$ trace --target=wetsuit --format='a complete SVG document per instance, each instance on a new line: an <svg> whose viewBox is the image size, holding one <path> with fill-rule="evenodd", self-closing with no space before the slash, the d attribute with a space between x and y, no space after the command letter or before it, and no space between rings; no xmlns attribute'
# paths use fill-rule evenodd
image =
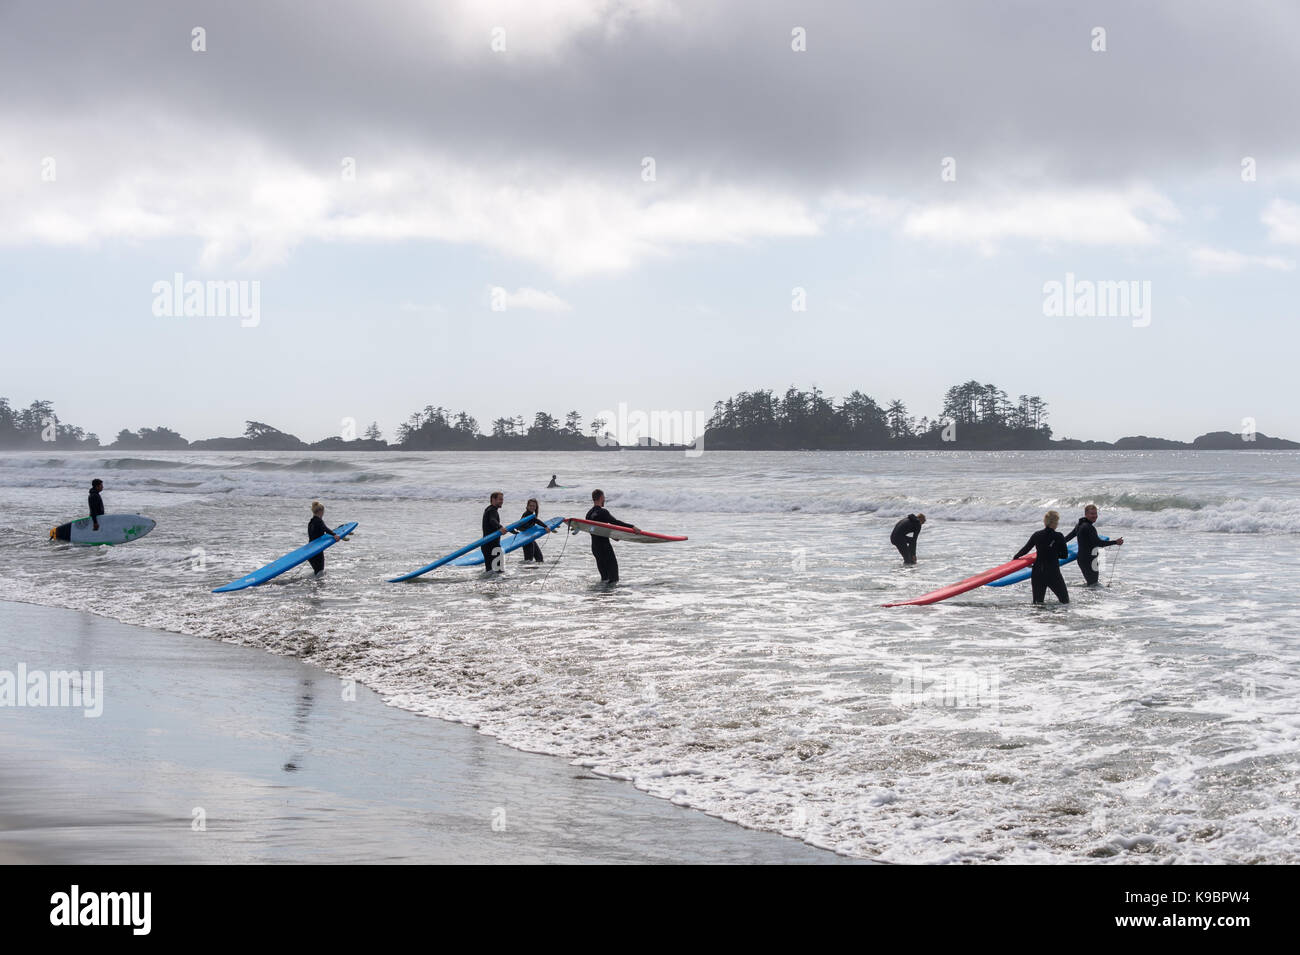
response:
<svg viewBox="0 0 1300 955"><path fill-rule="evenodd" d="M1019 558L1036 548L1037 552L1031 575L1031 585L1034 604L1044 603L1046 589L1051 589L1062 605L1069 602L1068 592L1060 570L1060 560L1069 556L1064 536L1054 529L1045 527L1031 535L1027 543L1013 556Z"/></svg>
<svg viewBox="0 0 1300 955"><path fill-rule="evenodd" d="M553 488L558 488L559 486L556 481L554 475L550 482L547 486L548 489Z"/></svg>
<svg viewBox="0 0 1300 955"><path fill-rule="evenodd" d="M1064 538L1067 542L1077 536L1078 540L1077 563L1085 579L1087 586L1098 586L1100 573L1097 567L1099 548L1113 546L1118 542L1101 539L1092 522L1085 517L1081 517L1069 534Z"/></svg>
<svg viewBox="0 0 1300 955"><path fill-rule="evenodd" d="M93 526L98 526L97 517L105 515L105 508L100 493L92 488L88 495L88 506Z"/></svg>
<svg viewBox="0 0 1300 955"><path fill-rule="evenodd" d="M591 534L591 546L602 581L613 584L619 580L619 570L612 543L609 538L595 534ZM617 520L604 507L594 506L586 513L586 519L614 525L631 528L633 525Z"/></svg>
<svg viewBox="0 0 1300 955"><path fill-rule="evenodd" d="M525 561L543 562L543 556L540 546L534 541L524 545L523 549ZM537 526L544 526L538 515L533 515L532 520L518 527L516 532L522 532ZM529 517L531 512L526 511L521 515L521 519Z"/></svg>
<svg viewBox="0 0 1300 955"><path fill-rule="evenodd" d="M910 514L896 524L890 536L890 542L899 550L905 564L916 564L916 547L922 525L918 518L914 514Z"/></svg>
<svg viewBox="0 0 1300 955"><path fill-rule="evenodd" d="M493 541L482 545L480 549L484 557L485 572L504 572L499 559L501 554L500 537ZM482 532L484 536L501 531L502 527L499 516L498 506L490 504L484 511L482 521Z"/></svg>
<svg viewBox="0 0 1300 955"><path fill-rule="evenodd" d="M328 528L321 517L313 515L308 526L308 541L313 541L326 534L333 534L332 529ZM319 575L325 568L325 557L323 552L308 559L315 574Z"/></svg>

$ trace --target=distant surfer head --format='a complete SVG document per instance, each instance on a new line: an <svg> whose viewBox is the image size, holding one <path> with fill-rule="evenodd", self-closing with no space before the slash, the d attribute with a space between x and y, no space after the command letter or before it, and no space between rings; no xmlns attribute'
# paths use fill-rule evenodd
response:
<svg viewBox="0 0 1300 955"><path fill-rule="evenodd" d="M504 498L503 496L503 492L499 491L493 491L490 496L490 501L491 505L500 507L503 503Z"/></svg>
<svg viewBox="0 0 1300 955"><path fill-rule="evenodd" d="M1058 526L1060 519L1059 511L1054 510L1050 510L1044 515L1043 522L1045 527L1054 529Z"/></svg>
<svg viewBox="0 0 1300 955"><path fill-rule="evenodd" d="M605 495L603 490L597 489L592 492L592 497L593 503L597 506L604 506Z"/></svg>

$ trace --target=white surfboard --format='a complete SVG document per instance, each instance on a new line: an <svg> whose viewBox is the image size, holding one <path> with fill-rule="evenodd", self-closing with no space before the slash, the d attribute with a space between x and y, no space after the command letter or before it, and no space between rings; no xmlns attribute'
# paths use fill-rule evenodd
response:
<svg viewBox="0 0 1300 955"><path fill-rule="evenodd" d="M50 530L50 539L86 546L113 545L128 543L144 537L154 529L156 522L146 516L131 514L107 514L98 516L98 530L94 528L95 522L90 516L60 525Z"/></svg>

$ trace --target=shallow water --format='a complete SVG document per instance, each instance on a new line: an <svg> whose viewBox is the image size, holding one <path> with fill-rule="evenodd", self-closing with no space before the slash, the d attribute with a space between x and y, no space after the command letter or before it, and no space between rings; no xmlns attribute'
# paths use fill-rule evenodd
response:
<svg viewBox="0 0 1300 955"><path fill-rule="evenodd" d="M514 747L556 754L679 803L854 855L898 862L1016 861L1296 862L1300 649L1293 612L1300 554L1300 454L1284 452L706 453L696 458L670 452L544 453L0 454L0 598L86 609L122 620L295 654L373 687L394 705L476 725ZM613 514L647 529L691 536L686 544L616 544L624 581L611 592L598 586L587 537L549 536L546 566L525 568L510 554L504 579L487 581L479 570L446 568L407 585L384 582L476 538L487 492L504 489L511 520L531 494L541 498L543 516L582 515L590 486L605 488ZM1083 591L1077 569L1066 567L1073 603L1032 609L1026 585L977 591L930 608L881 609L880 602L914 596L1009 559L1051 505L1071 524L1087 500L1101 505L1100 532L1128 539L1103 569L1104 590ZM302 544L312 498L326 502L328 523L361 522L356 537L329 550L323 580L298 569L257 590L214 596L208 591ZM160 523L146 540L114 549L76 549L44 540L49 527L83 514L85 486L102 476L109 512L144 512ZM886 539L894 520L916 509L928 513L917 567L904 569ZM579 490L544 491L551 472Z"/></svg>

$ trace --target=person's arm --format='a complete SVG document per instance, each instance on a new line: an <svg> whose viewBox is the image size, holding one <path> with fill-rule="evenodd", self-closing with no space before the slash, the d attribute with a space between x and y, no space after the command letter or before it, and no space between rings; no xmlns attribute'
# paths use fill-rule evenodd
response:
<svg viewBox="0 0 1300 955"><path fill-rule="evenodd" d="M601 508L599 511L599 516L594 519L607 524L617 526L626 527L635 531L639 529L633 524L622 521L614 517L607 509Z"/></svg>
<svg viewBox="0 0 1300 955"><path fill-rule="evenodd" d="M1026 555L1029 551L1035 547L1035 535L1032 535L1028 541L1013 557L1013 559L1018 559Z"/></svg>
<svg viewBox="0 0 1300 955"><path fill-rule="evenodd" d="M1076 524L1065 538L1067 544L1070 540L1075 538L1079 531L1080 523L1076 523Z"/></svg>
<svg viewBox="0 0 1300 955"><path fill-rule="evenodd" d="M1069 555L1068 547L1063 536L1058 531L1054 535L1054 548L1057 558L1061 560L1068 559Z"/></svg>

